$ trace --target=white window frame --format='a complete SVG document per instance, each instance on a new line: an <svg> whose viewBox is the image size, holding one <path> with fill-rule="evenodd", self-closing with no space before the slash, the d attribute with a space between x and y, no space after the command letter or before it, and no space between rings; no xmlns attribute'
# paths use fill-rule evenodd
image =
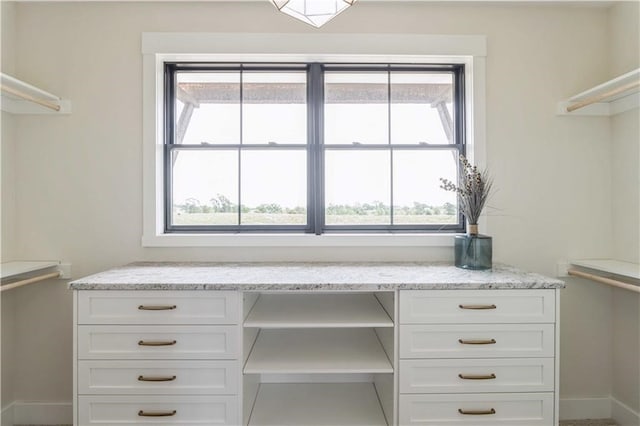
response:
<svg viewBox="0 0 640 426"><path fill-rule="evenodd" d="M146 247L204 247L237 246L272 247L313 246L317 247L340 246L394 246L399 247L452 246L454 234L409 233L405 234L249 234L165 233L163 137L163 107L164 63L168 61L239 62L425 63L459 63L465 65L465 103L466 153L473 163L481 167L486 164L485 140L486 128L485 101L486 35L414 35L392 34L307 34L211 33L142 33L143 72L143 223L142 245ZM480 226L486 230L486 221L481 217Z"/></svg>

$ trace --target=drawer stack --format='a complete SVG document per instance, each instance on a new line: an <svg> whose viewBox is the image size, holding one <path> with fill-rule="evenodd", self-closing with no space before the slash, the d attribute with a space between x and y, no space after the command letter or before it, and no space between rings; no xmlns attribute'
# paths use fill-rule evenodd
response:
<svg viewBox="0 0 640 426"><path fill-rule="evenodd" d="M399 425L475 425L548 426L554 424L555 389L555 290L419 290L415 291L400 291L400 312Z"/></svg>
<svg viewBox="0 0 640 426"><path fill-rule="evenodd" d="M82 425L146 424L165 425L211 424L232 425L239 424L240 334L237 292L159 291L92 291L78 291L77 322L77 424Z"/></svg>

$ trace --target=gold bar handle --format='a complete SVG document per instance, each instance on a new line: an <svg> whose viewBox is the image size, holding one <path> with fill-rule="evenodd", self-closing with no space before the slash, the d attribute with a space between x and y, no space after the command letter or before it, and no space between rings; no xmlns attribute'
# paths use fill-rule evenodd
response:
<svg viewBox="0 0 640 426"><path fill-rule="evenodd" d="M140 310L161 311L159 310L174 310L178 307L175 305L139 305L138 308Z"/></svg>
<svg viewBox="0 0 640 426"><path fill-rule="evenodd" d="M147 412L143 410L138 411L138 416L145 417L169 417L174 416L178 413L177 412L176 410L161 412Z"/></svg>
<svg viewBox="0 0 640 426"><path fill-rule="evenodd" d="M170 341L148 341L140 340L138 343L139 346L171 346L176 344L177 342L176 340Z"/></svg>
<svg viewBox="0 0 640 426"><path fill-rule="evenodd" d="M458 374L459 379L470 380L483 380L496 379L496 374L492 373L488 375L474 375Z"/></svg>
<svg viewBox="0 0 640 426"><path fill-rule="evenodd" d="M458 409L458 413L465 415L491 415L496 413L495 409L492 408L488 410L468 410Z"/></svg>
<svg viewBox="0 0 640 426"><path fill-rule="evenodd" d="M157 382L165 382L172 381L176 380L177 377L175 375L170 377L146 377L142 375L138 376L138 381Z"/></svg>
<svg viewBox="0 0 640 426"><path fill-rule="evenodd" d="M493 339L473 340L464 339L460 339L458 340L460 344L478 345L495 344L497 340Z"/></svg>
<svg viewBox="0 0 640 426"><path fill-rule="evenodd" d="M488 310L495 309L498 307L494 304L488 305L467 305L459 304L459 308L461 309L480 310Z"/></svg>

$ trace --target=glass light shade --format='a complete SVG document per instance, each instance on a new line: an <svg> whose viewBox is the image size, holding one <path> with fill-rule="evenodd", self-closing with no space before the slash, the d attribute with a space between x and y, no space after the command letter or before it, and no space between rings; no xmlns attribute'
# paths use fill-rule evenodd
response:
<svg viewBox="0 0 640 426"><path fill-rule="evenodd" d="M270 0L273 5L280 11L317 28L323 25L356 2L358 0Z"/></svg>

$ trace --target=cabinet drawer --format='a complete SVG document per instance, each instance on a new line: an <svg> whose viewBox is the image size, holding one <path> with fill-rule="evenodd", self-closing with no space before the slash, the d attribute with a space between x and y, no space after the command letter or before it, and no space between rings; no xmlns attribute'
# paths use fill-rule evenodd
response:
<svg viewBox="0 0 640 426"><path fill-rule="evenodd" d="M554 324L466 324L464 325L400 325L400 358L477 358L554 357Z"/></svg>
<svg viewBox="0 0 640 426"><path fill-rule="evenodd" d="M182 394L235 395L238 391L240 364L236 361L198 361L190 360L189 362L179 361L78 361L78 394L151 394L156 395L165 394Z"/></svg>
<svg viewBox="0 0 640 426"><path fill-rule="evenodd" d="M238 326L86 326L78 326L78 359L237 359L239 351Z"/></svg>
<svg viewBox="0 0 640 426"><path fill-rule="evenodd" d="M84 426L111 426L115 425L126 426L142 424L165 425L217 425L231 425L235 426L239 424L238 401L236 396L104 396L97 397L89 396L79 396L78 401L78 424ZM153 414L165 414L161 416L153 416Z"/></svg>
<svg viewBox="0 0 640 426"><path fill-rule="evenodd" d="M464 425L470 425L477 426L481 425L494 426L500 425L511 426L548 426L554 423L553 408L554 401L552 393L512 393L508 394L500 393L490 394L427 395L401 395L399 405L399 423L404 426L409 425L457 426Z"/></svg>
<svg viewBox="0 0 640 426"><path fill-rule="evenodd" d="M489 359L421 360L401 360L399 377L400 393L461 393L484 392L534 392L553 391L554 385L554 358L517 358L515 359Z"/></svg>
<svg viewBox="0 0 640 426"><path fill-rule="evenodd" d="M421 291L408 290L400 292L400 324L435 323L551 323L555 321L555 290L451 290Z"/></svg>
<svg viewBox="0 0 640 426"><path fill-rule="evenodd" d="M238 299L237 292L211 291L80 291L78 295L78 324L212 324L238 324Z"/></svg>

